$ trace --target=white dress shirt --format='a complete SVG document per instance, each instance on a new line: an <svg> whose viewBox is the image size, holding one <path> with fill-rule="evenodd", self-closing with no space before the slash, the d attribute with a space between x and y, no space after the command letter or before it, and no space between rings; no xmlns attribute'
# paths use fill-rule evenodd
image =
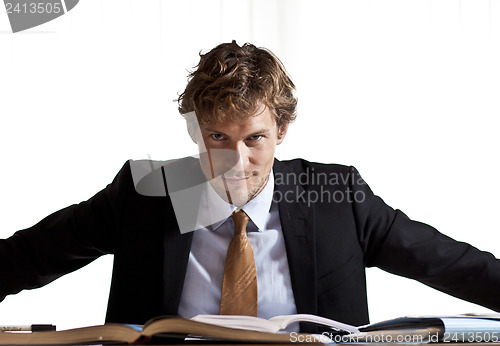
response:
<svg viewBox="0 0 500 346"><path fill-rule="evenodd" d="M198 216L197 228L194 232L184 285L178 312L181 317L190 318L199 314L218 314L219 310L226 252L234 233L234 224L230 214L237 208L225 202L213 189L209 183L202 196ZM258 317L268 318L279 315L294 314L296 311L284 241L277 203L273 201L274 181L272 171L270 178L262 191L242 208L250 219L247 228L247 235L253 249L256 265L258 289Z"/></svg>

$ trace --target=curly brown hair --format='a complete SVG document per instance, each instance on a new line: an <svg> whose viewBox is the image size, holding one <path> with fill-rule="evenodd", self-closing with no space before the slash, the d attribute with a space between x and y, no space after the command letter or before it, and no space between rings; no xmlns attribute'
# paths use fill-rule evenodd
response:
<svg viewBox="0 0 500 346"><path fill-rule="evenodd" d="M297 99L294 95L295 87L281 62L275 55L265 48L259 48L246 42L241 48L236 42L221 44L205 54L200 54L200 61L196 69L189 74L187 87L177 100L180 114L184 114L195 111L199 124L214 123L219 123L227 118L234 119L242 119L257 113L263 105L267 106L275 116L278 126L292 122L296 116Z"/></svg>

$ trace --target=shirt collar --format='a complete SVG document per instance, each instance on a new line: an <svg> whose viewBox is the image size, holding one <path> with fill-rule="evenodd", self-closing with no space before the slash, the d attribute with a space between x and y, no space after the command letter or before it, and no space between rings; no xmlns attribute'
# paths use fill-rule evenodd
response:
<svg viewBox="0 0 500 346"><path fill-rule="evenodd" d="M215 191L210 184L207 182L201 198L197 221L195 229L208 228L214 231L224 223L231 215L237 207L224 201ZM274 188L274 178L273 171L271 170L268 181L261 192L241 208L247 214L259 231L264 231L272 201Z"/></svg>

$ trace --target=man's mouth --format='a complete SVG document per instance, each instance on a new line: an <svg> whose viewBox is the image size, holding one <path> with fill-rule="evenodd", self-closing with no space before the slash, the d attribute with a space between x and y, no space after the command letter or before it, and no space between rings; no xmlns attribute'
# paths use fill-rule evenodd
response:
<svg viewBox="0 0 500 346"><path fill-rule="evenodd" d="M227 183L232 184L237 184L246 183L249 178L250 180L250 177L239 177L229 176L231 177L224 176L224 179Z"/></svg>

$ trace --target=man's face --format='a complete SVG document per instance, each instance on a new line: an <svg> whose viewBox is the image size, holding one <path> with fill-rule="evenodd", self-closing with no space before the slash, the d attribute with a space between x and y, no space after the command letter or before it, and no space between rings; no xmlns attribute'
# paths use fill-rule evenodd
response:
<svg viewBox="0 0 500 346"><path fill-rule="evenodd" d="M266 106L256 114L239 121L229 121L215 125L208 124L200 126L200 133L194 138L199 147L202 170L216 192L226 201L237 206L242 206L259 193L267 182L274 160L275 147L283 141L287 129L286 125L278 128L273 114ZM202 140L197 139L200 135Z"/></svg>

